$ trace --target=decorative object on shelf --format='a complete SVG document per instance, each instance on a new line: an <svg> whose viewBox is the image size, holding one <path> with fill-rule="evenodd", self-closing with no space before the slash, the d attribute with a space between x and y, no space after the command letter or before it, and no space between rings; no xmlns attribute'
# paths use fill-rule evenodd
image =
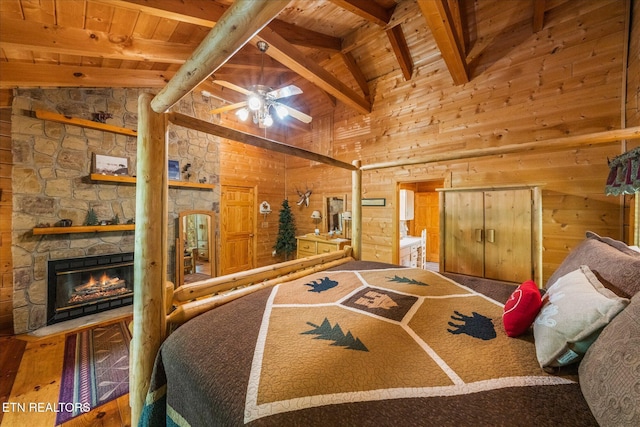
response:
<svg viewBox="0 0 640 427"><path fill-rule="evenodd" d="M120 223L119 214L118 216L117 212L111 221L111 224L116 225L118 225Z"/></svg>
<svg viewBox="0 0 640 427"><path fill-rule="evenodd" d="M72 220L70 219L61 219L56 226L63 227L68 227L72 226Z"/></svg>
<svg viewBox="0 0 640 427"><path fill-rule="evenodd" d="M277 101L283 98L303 93L301 89L294 85L290 85L277 89L273 89L262 84L258 84L246 89L229 82L214 79L213 83L241 93L247 96L247 100L235 104L225 105L221 107L210 111L211 115L237 109L236 115L240 120L245 121L252 115L253 122L261 128L267 128L273 125L272 109L280 119L290 116L305 123L311 123L312 117ZM269 46L265 41L258 41L257 46L261 53L261 67L260 82L263 82L264 66L264 55Z"/></svg>
<svg viewBox="0 0 640 427"><path fill-rule="evenodd" d="M182 172L183 172L185 176L185 180L189 181L190 178L192 174L191 173L191 163L188 163L183 167Z"/></svg>
<svg viewBox="0 0 640 427"><path fill-rule="evenodd" d="M96 213L93 208L90 208L88 212L87 213L84 225L90 226L94 225L98 225L99 221Z"/></svg>
<svg viewBox="0 0 640 427"><path fill-rule="evenodd" d="M310 196L312 193L312 189L306 189L304 193L297 189L296 188L296 192L297 192L299 196L299 201L298 199L297 205L300 206L304 203L307 207L309 206Z"/></svg>
<svg viewBox="0 0 640 427"><path fill-rule="evenodd" d="M97 174L119 176L124 175L128 175L128 158L104 155L93 153L92 172Z"/></svg>
<svg viewBox="0 0 640 427"><path fill-rule="evenodd" d="M199 183L203 184L206 183L207 179L206 177L202 177L204 178L200 178L199 181L198 179Z"/></svg>
<svg viewBox="0 0 640 427"><path fill-rule="evenodd" d="M363 198L361 202L362 207L363 206L377 206L381 207L386 206L386 199L384 198Z"/></svg>
<svg viewBox="0 0 640 427"><path fill-rule="evenodd" d="M180 180L180 171L179 162L176 160L168 160L168 179L171 180Z"/></svg>
<svg viewBox="0 0 640 427"><path fill-rule="evenodd" d="M112 118L113 116L112 114L107 112L101 111L100 111L96 113L92 113L92 121L100 123L106 123L106 120Z"/></svg>
<svg viewBox="0 0 640 427"><path fill-rule="evenodd" d="M286 262L289 258L296 250L296 235L294 218L287 200L285 199L282 203L282 207L280 211L278 236L274 248L274 252L277 254L284 253Z"/></svg>

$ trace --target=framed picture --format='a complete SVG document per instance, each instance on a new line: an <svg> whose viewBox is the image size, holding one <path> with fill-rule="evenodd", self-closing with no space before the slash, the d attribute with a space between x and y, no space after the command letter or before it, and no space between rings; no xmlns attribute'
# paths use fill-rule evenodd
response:
<svg viewBox="0 0 640 427"><path fill-rule="evenodd" d="M363 198L361 201L361 205L364 206L380 206L382 207L386 205L386 199L384 198Z"/></svg>
<svg viewBox="0 0 640 427"><path fill-rule="evenodd" d="M124 157L119 157L104 155L93 153L92 172L95 173L105 175L128 175L128 158Z"/></svg>
<svg viewBox="0 0 640 427"><path fill-rule="evenodd" d="M180 172L179 161L175 160L168 160L168 179L171 180L180 180Z"/></svg>

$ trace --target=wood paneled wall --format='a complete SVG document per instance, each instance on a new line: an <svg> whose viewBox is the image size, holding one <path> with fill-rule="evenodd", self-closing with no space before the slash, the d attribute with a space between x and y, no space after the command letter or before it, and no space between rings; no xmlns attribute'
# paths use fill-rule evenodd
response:
<svg viewBox="0 0 640 427"><path fill-rule="evenodd" d="M237 185L256 188L257 203L255 207L256 238L255 247L256 267L272 264L276 262L284 261L284 257L273 257L272 254L278 232L279 218L279 211L285 196L285 155L228 140L221 140L219 146L221 186L228 185ZM286 131L280 127L274 126L259 136L286 142ZM257 130L237 122L232 122L227 119L223 124L243 131L258 134ZM270 205L273 212L265 216L259 214L259 205L263 201L267 201Z"/></svg>
<svg viewBox="0 0 640 427"><path fill-rule="evenodd" d="M13 267L11 249L12 188L11 181L12 170L11 135L11 118L12 90L1 90L0 95L0 335L13 334L13 275L12 271Z"/></svg>
<svg viewBox="0 0 640 427"><path fill-rule="evenodd" d="M471 83L454 86L440 55L423 55L417 63L412 79L406 82L398 70L370 83L374 110L370 115L356 115L338 103L331 132L316 130L316 134L333 134L331 153L345 162L360 158L364 165L437 153L485 148L616 129L622 126L624 81L625 2L599 0L577 6L572 1L556 7L545 15L545 27L534 35L530 22L524 18L509 25L509 31L489 43L481 37L488 25L504 25L496 20L515 18L511 15L483 10L485 2L477 2L479 16L491 16L495 19L478 19L476 44L471 46L473 71ZM536 184L542 186L543 220L543 264L545 280L576 244L582 241L587 230L620 239L622 235L622 202L620 198L604 196L604 185L608 172L607 159L621 153L622 143L603 145L477 158L469 160L432 163L366 171L363 175L364 197L381 197L387 200L386 207L363 207L363 259L392 262L397 223L395 219L397 183L442 179L447 187L497 186L515 184ZM312 166L307 162L287 162L287 176L298 178L286 180L288 191L303 178L314 183L314 192L350 192L349 175L333 169ZM404 28L412 53L436 51L422 20L410 20ZM312 149L317 142L299 139L294 143ZM634 86L637 101L637 78L629 83ZM314 127L331 125L314 122ZM640 25L636 13L635 26Z"/></svg>

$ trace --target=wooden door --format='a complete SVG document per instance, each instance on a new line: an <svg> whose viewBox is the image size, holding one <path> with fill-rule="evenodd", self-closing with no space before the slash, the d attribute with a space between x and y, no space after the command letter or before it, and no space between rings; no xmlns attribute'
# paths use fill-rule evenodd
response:
<svg viewBox="0 0 640 427"><path fill-rule="evenodd" d="M254 237L256 232L255 227L255 217L256 213L253 187L227 186L221 187L221 218L220 267L220 274L224 275L251 269L255 267Z"/></svg>
<svg viewBox="0 0 640 427"><path fill-rule="evenodd" d="M483 276L484 272L483 235L483 192L445 192L444 225L445 253L444 267L445 271L450 272L476 276Z"/></svg>
<svg viewBox="0 0 640 427"><path fill-rule="evenodd" d="M420 192L415 194L415 235L419 236L423 229L427 229L426 254L426 261L431 262L439 262L440 240L439 232L440 228L439 207L439 197L437 192Z"/></svg>
<svg viewBox="0 0 640 427"><path fill-rule="evenodd" d="M493 279L520 283L526 280L533 279L532 264L532 194L530 189L519 189L516 190L486 191L485 196L485 277Z"/></svg>

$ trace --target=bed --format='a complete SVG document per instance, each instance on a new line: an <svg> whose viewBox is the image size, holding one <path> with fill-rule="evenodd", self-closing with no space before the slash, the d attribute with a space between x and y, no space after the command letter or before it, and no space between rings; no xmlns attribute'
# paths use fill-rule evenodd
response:
<svg viewBox="0 0 640 427"><path fill-rule="evenodd" d="M140 425L189 425L193 426L230 425L268 426L387 425L537 425L598 426L581 392L575 368L551 375L540 369L531 331L517 338L506 337L501 321L504 303L515 287L499 283L484 283L478 291L432 271L361 261L353 261L260 290L206 312L178 327L164 342L157 357Z"/></svg>

